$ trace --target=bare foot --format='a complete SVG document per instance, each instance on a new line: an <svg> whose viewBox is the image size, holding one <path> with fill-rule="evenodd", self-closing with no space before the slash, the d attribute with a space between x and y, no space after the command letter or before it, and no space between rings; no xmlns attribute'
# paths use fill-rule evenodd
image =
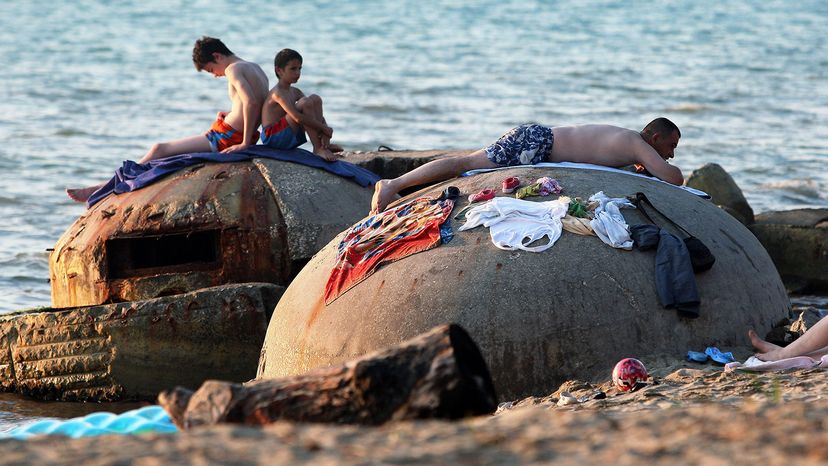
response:
<svg viewBox="0 0 828 466"><path fill-rule="evenodd" d="M759 352L754 355L759 359L765 361L774 361L782 358L780 353L783 349L782 347L768 342L762 339L751 329L748 333L752 346L759 351Z"/></svg>
<svg viewBox="0 0 828 466"><path fill-rule="evenodd" d="M385 210L389 203L399 197L391 185L391 180L385 179L381 179L375 184L375 188L371 204L371 214L375 214Z"/></svg>
<svg viewBox="0 0 828 466"><path fill-rule="evenodd" d="M92 194L98 190L103 185L96 185L83 188L70 188L66 189L67 195L73 200L77 202L86 202Z"/></svg>
<svg viewBox="0 0 828 466"><path fill-rule="evenodd" d="M755 331L751 329L748 333L749 338L753 347L759 351L764 353L782 348L774 344L768 342L762 339L757 335Z"/></svg>
<svg viewBox="0 0 828 466"><path fill-rule="evenodd" d="M339 158L334 153L327 149L323 148L319 148L314 150L314 154L315 154L327 161L332 162L337 160Z"/></svg>
<svg viewBox="0 0 828 466"><path fill-rule="evenodd" d="M336 153L342 152L344 151L343 147L337 144L330 144L329 143L328 148L331 152Z"/></svg>

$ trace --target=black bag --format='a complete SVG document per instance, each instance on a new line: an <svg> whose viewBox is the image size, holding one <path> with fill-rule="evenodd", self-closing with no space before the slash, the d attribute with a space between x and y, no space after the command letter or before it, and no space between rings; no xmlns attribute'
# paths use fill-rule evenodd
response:
<svg viewBox="0 0 828 466"><path fill-rule="evenodd" d="M635 197L630 199L632 202L650 222L657 225L647 213L643 206L646 205L688 236L683 240L688 250L692 266L695 273L703 272L710 269L715 263L715 257L706 245L698 238L692 235L685 229L665 215L654 206L643 192L637 192Z"/></svg>

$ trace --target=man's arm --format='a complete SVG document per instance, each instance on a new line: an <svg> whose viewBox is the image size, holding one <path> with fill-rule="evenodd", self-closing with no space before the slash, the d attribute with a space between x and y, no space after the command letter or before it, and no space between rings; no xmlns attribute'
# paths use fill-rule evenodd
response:
<svg viewBox="0 0 828 466"><path fill-rule="evenodd" d="M289 92L285 95L281 92L277 92L277 102L285 111L290 117L297 121L303 126L310 127L320 132L329 138L332 137L332 130L329 126L313 117L302 112L297 108L293 99Z"/></svg>
<svg viewBox="0 0 828 466"><path fill-rule="evenodd" d="M234 66L229 66L226 71L226 76L230 85L234 88L242 103L242 108L244 124L243 131L243 140L241 144L229 147L221 152L231 152L243 149L255 143L254 136L256 129L261 124L261 114L263 102L253 90L243 71Z"/></svg>
<svg viewBox="0 0 828 466"><path fill-rule="evenodd" d="M677 185L683 185L684 179L681 170L677 167L671 165L665 160L648 144L639 138L635 143L635 147L636 163L642 165L647 172L656 177L664 181Z"/></svg>

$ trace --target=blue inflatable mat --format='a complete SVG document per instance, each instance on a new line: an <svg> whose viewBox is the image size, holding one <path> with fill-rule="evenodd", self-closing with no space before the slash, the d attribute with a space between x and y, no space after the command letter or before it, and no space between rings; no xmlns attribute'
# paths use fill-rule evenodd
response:
<svg viewBox="0 0 828 466"><path fill-rule="evenodd" d="M175 433L177 429L166 412L160 406L154 405L122 413L117 415L109 412L97 412L82 417L64 420L52 419L41 420L22 426L18 427L7 433L0 433L0 439L10 438L24 440L37 435L62 435L73 438L118 434L123 435L129 435L147 433Z"/></svg>

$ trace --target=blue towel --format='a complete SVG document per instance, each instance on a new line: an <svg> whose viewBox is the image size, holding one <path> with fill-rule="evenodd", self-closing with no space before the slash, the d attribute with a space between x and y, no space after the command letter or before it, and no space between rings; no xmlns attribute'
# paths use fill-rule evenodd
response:
<svg viewBox="0 0 828 466"><path fill-rule="evenodd" d="M291 162L322 169L351 180L364 187L371 186L381 178L369 170L344 161L328 162L304 149L279 150L260 145L255 145L243 150L227 154L210 152L185 154L158 159L142 164L129 160L123 161L123 166L116 170L115 176L105 185L91 195L87 202L89 208L112 193L118 194L139 189L155 182L166 175L190 166L206 162L237 162L260 158Z"/></svg>

